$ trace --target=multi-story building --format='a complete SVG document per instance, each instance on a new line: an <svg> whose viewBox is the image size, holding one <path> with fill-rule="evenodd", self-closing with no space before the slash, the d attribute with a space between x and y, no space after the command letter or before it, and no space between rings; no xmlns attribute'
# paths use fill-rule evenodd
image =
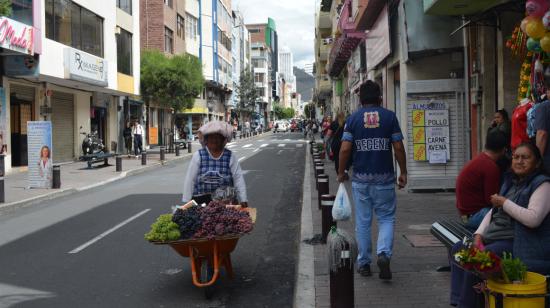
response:
<svg viewBox="0 0 550 308"><path fill-rule="evenodd" d="M291 91L292 93L296 92L296 77L293 72L294 66L293 56L292 52L288 46L285 46L280 49L279 54L279 72L280 78L284 78L285 82L291 86Z"/></svg>
<svg viewBox="0 0 550 308"><path fill-rule="evenodd" d="M269 17L267 24L251 24L247 25L251 37L252 61L256 75L256 65L254 65L254 58L258 59L257 66L258 64L259 73L266 69L265 75L267 79L266 82L270 84L267 89L270 93L262 93L261 88L259 93L263 94L262 98L263 100L259 107L259 113L266 121L270 121L272 117L272 100L279 100L279 88L278 57L279 59L278 36L275 21ZM262 60L268 61L264 64ZM263 81L258 82L263 84Z"/></svg>
<svg viewBox="0 0 550 308"><path fill-rule="evenodd" d="M4 49L19 49L4 58L4 77L2 82L5 93L5 107L2 111L2 117L9 115L4 122L7 156L5 169L27 165L27 121L46 120L52 122L52 158L55 163L72 161L81 155L81 144L84 137L81 133L96 131L104 141L108 150L114 150L113 142L117 142L130 113L128 106L136 104L140 110L139 101L135 97L139 92L140 68L139 37L139 0L124 0L108 2L85 0L75 1L28 0L13 1L14 17L18 22L2 16L18 33L31 33L24 47L22 41L15 46L0 46ZM138 109L135 116L141 116Z"/></svg>
<svg viewBox="0 0 550 308"><path fill-rule="evenodd" d="M333 113L337 111L338 106L332 104L332 85L326 69L329 53L332 47L333 41L332 30L333 24L331 14L333 0L322 0L319 9L316 13L315 26L316 37L315 35L315 44L314 48L315 52L315 63L313 68L315 79L315 88L313 97L313 101L319 106L323 106L327 109L327 113Z"/></svg>
<svg viewBox="0 0 550 308"><path fill-rule="evenodd" d="M253 120L258 121L262 119L264 123L270 119L268 112L271 111L272 93L271 89L272 85L270 76L271 64L271 55L267 46L262 42L251 42L251 60L254 77L255 85L257 89L259 98L255 107Z"/></svg>
<svg viewBox="0 0 550 308"><path fill-rule="evenodd" d="M230 104L231 111L231 119L233 123L243 121L243 119L239 119L239 113L232 111L237 109L238 108L240 99L237 91L241 76L241 71L250 70L250 36L248 30L245 25L243 15L238 11L233 11L233 20L232 43L232 69L233 91Z"/></svg>
<svg viewBox="0 0 550 308"><path fill-rule="evenodd" d="M184 0L140 0L141 6L140 14L141 20L141 46L142 50L155 49L163 52L168 56L176 54L182 54L187 51L186 34L186 2L191 2ZM147 100L146 126L147 128L147 140L150 145L165 145L169 143L169 137L172 132L172 117L176 111L167 106L162 106L153 99Z"/></svg>

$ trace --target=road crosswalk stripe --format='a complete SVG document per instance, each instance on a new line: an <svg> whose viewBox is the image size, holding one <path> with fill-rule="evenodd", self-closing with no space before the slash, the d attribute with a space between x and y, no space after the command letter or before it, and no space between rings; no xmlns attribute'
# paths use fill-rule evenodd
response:
<svg viewBox="0 0 550 308"><path fill-rule="evenodd" d="M284 147L287 145L285 144L278 144L278 147Z"/></svg>
<svg viewBox="0 0 550 308"><path fill-rule="evenodd" d="M268 144L263 144L259 147L262 148L268 146Z"/></svg>
<svg viewBox="0 0 550 308"><path fill-rule="evenodd" d="M296 144L296 147L299 148L303 147L303 144Z"/></svg>
<svg viewBox="0 0 550 308"><path fill-rule="evenodd" d="M252 146L254 144L247 144L243 146L243 148L247 148Z"/></svg>

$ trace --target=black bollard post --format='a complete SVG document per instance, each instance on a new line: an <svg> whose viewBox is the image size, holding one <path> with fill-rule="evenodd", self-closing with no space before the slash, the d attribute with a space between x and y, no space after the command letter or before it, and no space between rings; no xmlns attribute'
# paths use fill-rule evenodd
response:
<svg viewBox="0 0 550 308"><path fill-rule="evenodd" d="M324 164L322 163L317 162L316 164L315 162L315 176L318 177L320 175L324 174Z"/></svg>
<svg viewBox="0 0 550 308"><path fill-rule="evenodd" d="M344 248L341 252L340 261L340 265L336 272L330 271L330 300L331 308L354 308L354 284L353 261L351 258L350 248L349 243L345 243Z"/></svg>
<svg viewBox="0 0 550 308"><path fill-rule="evenodd" d="M180 149L179 145L176 145L175 148L175 156L180 156Z"/></svg>
<svg viewBox="0 0 550 308"><path fill-rule="evenodd" d="M335 195L326 194L322 194L320 200L321 200L322 220L322 233L323 242L326 243L327 236L332 227L336 227L337 225L336 221L333 220L332 213L333 204L335 199ZM328 187L328 182L327 185Z"/></svg>
<svg viewBox="0 0 550 308"><path fill-rule="evenodd" d="M161 146L160 149L160 161L165 161L165 152L166 150L164 146Z"/></svg>
<svg viewBox="0 0 550 308"><path fill-rule="evenodd" d="M317 181L317 189L318 195L317 193L318 201L318 209L320 210L322 209L321 204L321 196L324 195L329 194L329 180L328 175L324 174L318 174Z"/></svg>
<svg viewBox="0 0 550 308"><path fill-rule="evenodd" d="M5 154L0 154L0 203L4 203L5 201L5 187L4 183L5 169Z"/></svg>
<svg viewBox="0 0 550 308"><path fill-rule="evenodd" d="M141 165L146 165L147 163L147 154L146 152L142 152L141 161Z"/></svg>
<svg viewBox="0 0 550 308"><path fill-rule="evenodd" d="M116 155L116 172L122 172L122 156L118 155L117 157Z"/></svg>
<svg viewBox="0 0 550 308"><path fill-rule="evenodd" d="M187 145L188 153L192 153L192 142L190 141L189 140Z"/></svg>
<svg viewBox="0 0 550 308"><path fill-rule="evenodd" d="M318 158L314 158L313 163L313 167L316 175L317 177L317 174L315 168L316 165L321 163L322 165L323 161Z"/></svg>
<svg viewBox="0 0 550 308"><path fill-rule="evenodd" d="M60 169L60 165L55 165L53 166L52 177L52 188L57 189L58 189L61 187L61 183L60 176L61 178Z"/></svg>

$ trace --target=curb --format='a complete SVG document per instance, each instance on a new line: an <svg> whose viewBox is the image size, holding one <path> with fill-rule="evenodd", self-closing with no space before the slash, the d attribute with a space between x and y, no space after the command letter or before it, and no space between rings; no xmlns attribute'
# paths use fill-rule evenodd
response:
<svg viewBox="0 0 550 308"><path fill-rule="evenodd" d="M313 219L311 205L311 176L309 150L309 143L306 149L306 153L303 189L300 236L300 240L298 248L299 259L297 264L296 273L296 282L294 294L293 308L315 308L315 288L314 247L305 243L304 240L313 237Z"/></svg>
<svg viewBox="0 0 550 308"><path fill-rule="evenodd" d="M63 189L53 192L38 196L37 196L22 200L8 203L0 205L0 215L13 211L17 209L31 206L43 201L47 201L67 196L99 187L136 175L150 171L166 165L170 165L192 156L192 153L187 153L185 154L167 161L153 163L140 168L121 172L118 176L93 184L84 187Z"/></svg>

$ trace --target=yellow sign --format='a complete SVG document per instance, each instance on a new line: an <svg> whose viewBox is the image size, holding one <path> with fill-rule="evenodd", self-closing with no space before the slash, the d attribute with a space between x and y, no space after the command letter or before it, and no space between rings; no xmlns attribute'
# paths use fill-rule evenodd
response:
<svg viewBox="0 0 550 308"><path fill-rule="evenodd" d="M412 121L413 127L418 127L425 126L425 111L423 110L413 110L412 113Z"/></svg>
<svg viewBox="0 0 550 308"><path fill-rule="evenodd" d="M421 143L425 143L425 127L413 127L413 142L414 144Z"/></svg>
<svg viewBox="0 0 550 308"><path fill-rule="evenodd" d="M415 162L416 161L425 161L427 160L426 155L426 145L424 144L414 144L414 149L413 154Z"/></svg>
<svg viewBox="0 0 550 308"><path fill-rule="evenodd" d="M180 113L187 114L208 114L208 109L204 107L195 107L193 108L189 109L185 109Z"/></svg>
<svg viewBox="0 0 550 308"><path fill-rule="evenodd" d="M158 143L158 128L156 127L149 127L149 144L152 145L157 145Z"/></svg>

